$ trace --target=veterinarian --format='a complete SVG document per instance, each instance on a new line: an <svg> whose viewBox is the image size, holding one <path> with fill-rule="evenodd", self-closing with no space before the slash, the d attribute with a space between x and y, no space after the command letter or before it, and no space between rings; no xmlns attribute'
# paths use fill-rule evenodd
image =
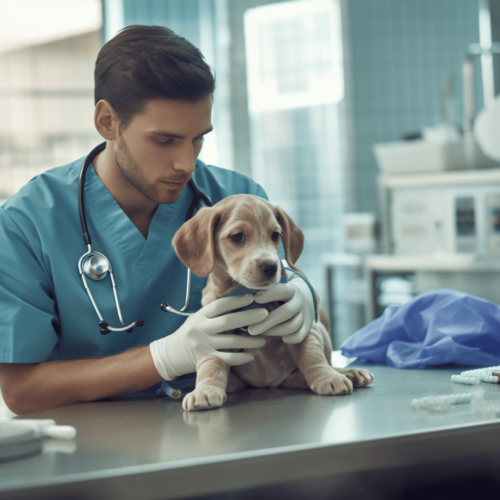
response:
<svg viewBox="0 0 500 500"><path fill-rule="evenodd" d="M302 341L315 319L312 292L299 277L265 292L259 302L282 300L285 304L269 314L264 308L230 313L254 301L253 295L222 298L201 309L201 293L207 278L192 276L189 312L199 311L188 318L159 310L164 301L179 309L185 301L186 270L171 246L172 237L183 223L194 195L187 182L192 178L197 188L215 203L231 194L246 193L267 198L263 188L242 174L206 165L197 159L203 144L203 136L212 130L211 113L215 80L199 49L166 28L154 26L133 26L126 28L101 48L95 65L95 127L106 143L87 170L83 191L86 221L94 250L106 256L111 264L124 325L135 324L134 330L100 334L100 322L78 270L78 261L88 249L82 234L78 208L78 182L85 157L35 177L0 208L0 387L8 407L18 415L155 388L163 380L171 380L195 372L197 360L216 351L230 366L252 361L251 348L261 347L266 340L260 336L243 337L218 333L249 325L252 335L276 335L293 344ZM93 299L107 325L121 326L109 275L103 280L86 279ZM219 353L217 349L251 349L242 353Z"/></svg>

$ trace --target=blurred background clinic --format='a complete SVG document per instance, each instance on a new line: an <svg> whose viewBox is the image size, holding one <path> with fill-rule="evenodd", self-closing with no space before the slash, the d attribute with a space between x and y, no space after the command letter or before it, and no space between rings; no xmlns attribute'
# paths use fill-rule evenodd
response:
<svg viewBox="0 0 500 500"><path fill-rule="evenodd" d="M204 162L250 175L266 189L271 201L282 206L304 230L307 245L297 265L309 276L332 320L331 332L334 348L391 304L402 304L423 291L444 286L466 291L500 304L500 162L496 133L500 133L499 109L495 96L500 90L500 0L488 0L73 0L0 0L0 204L38 173L84 156L101 140L93 126L93 68L99 48L125 25L150 24L167 26L199 47L217 75L213 116L214 132L208 135L201 156Z"/></svg>

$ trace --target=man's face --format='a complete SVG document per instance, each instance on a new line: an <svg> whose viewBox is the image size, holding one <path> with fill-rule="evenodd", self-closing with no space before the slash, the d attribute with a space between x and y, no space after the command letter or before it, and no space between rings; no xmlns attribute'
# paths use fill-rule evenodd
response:
<svg viewBox="0 0 500 500"><path fill-rule="evenodd" d="M152 202L166 204L175 202L194 171L194 166L203 144L203 136L212 130L211 119L212 97L208 96L198 102L174 101L161 99L149 101L142 112L134 116L126 128L120 131L116 140L115 160L121 172L130 184Z"/></svg>

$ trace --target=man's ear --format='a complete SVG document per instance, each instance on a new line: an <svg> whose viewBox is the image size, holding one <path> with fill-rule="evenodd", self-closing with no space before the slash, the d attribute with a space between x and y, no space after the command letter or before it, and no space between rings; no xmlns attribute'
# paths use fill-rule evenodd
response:
<svg viewBox="0 0 500 500"><path fill-rule="evenodd" d="M199 276L206 276L211 273L215 266L215 251L214 234L218 223L222 215L221 211L212 207L204 207L191 219L184 223L176 233L172 241L172 244L179 258L192 272Z"/></svg>
<svg viewBox="0 0 500 500"><path fill-rule="evenodd" d="M101 100L95 105L94 118L94 123L97 131L105 140L116 140L119 123L118 117L112 105L107 100Z"/></svg>
<svg viewBox="0 0 500 500"><path fill-rule="evenodd" d="M303 232L295 222L279 206L275 206L275 216L282 229L283 234L282 241L284 248L287 261L291 268L297 270L299 269L295 265L303 250L305 238Z"/></svg>

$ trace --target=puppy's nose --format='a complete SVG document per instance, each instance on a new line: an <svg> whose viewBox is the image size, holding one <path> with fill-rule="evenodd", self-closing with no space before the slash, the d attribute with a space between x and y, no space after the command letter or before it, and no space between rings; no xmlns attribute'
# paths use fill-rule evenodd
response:
<svg viewBox="0 0 500 500"><path fill-rule="evenodd" d="M269 279L271 278L276 274L277 270L277 265L273 263L271 264L264 264L260 266L260 267L262 271L268 280Z"/></svg>

